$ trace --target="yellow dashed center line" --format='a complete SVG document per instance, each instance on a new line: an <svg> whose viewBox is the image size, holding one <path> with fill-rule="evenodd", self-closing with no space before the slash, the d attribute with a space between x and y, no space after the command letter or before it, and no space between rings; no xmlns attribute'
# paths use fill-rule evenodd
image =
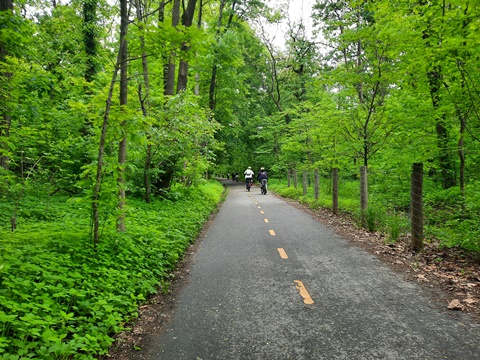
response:
<svg viewBox="0 0 480 360"><path fill-rule="evenodd" d="M262 214L266 213L262 210L259 212Z"/></svg>
<svg viewBox="0 0 480 360"><path fill-rule="evenodd" d="M262 207L258 206L258 210L259 209Z"/></svg>
<svg viewBox="0 0 480 360"><path fill-rule="evenodd" d="M264 220L265 223L269 223L269 221L266 217Z"/></svg>
<svg viewBox="0 0 480 360"><path fill-rule="evenodd" d="M279 248L277 249L279 253L281 258L284 259L288 259L288 256L283 248Z"/></svg>
<svg viewBox="0 0 480 360"><path fill-rule="evenodd" d="M302 281L298 280L294 280L294 281L296 284L296 289L297 289L304 300L303 300L305 304L309 305L314 304L314 302L312 298L310 296Z"/></svg>
<svg viewBox="0 0 480 360"><path fill-rule="evenodd" d="M276 235L274 230L269 230L270 235L275 236Z"/></svg>

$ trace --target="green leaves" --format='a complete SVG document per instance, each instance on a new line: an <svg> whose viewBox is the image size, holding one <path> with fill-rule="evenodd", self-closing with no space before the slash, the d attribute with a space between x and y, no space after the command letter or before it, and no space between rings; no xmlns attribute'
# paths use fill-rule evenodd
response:
<svg viewBox="0 0 480 360"><path fill-rule="evenodd" d="M66 358L80 355L86 359L105 354L113 341L112 336L122 329L124 323L137 316L138 306L168 281L168 273L174 269L185 250L194 239L220 199L224 187L217 183L204 183L198 187L176 188L170 200L155 200L151 205L132 198L127 205L129 232L122 234L116 233L114 221L105 225L97 253L93 252L87 232L89 218L85 215L77 202L64 203L64 198L51 198L51 207L68 209L69 215L57 213L52 222L47 219L37 220L35 224L26 222L7 242L8 230L0 231L2 250L0 260L0 355L1 359L28 358ZM38 234L32 238L32 232Z"/></svg>
<svg viewBox="0 0 480 360"><path fill-rule="evenodd" d="M21 16L12 11L0 11L0 42L8 54L25 55L29 52L28 45L31 41L31 36L34 30L34 28L31 23Z"/></svg>

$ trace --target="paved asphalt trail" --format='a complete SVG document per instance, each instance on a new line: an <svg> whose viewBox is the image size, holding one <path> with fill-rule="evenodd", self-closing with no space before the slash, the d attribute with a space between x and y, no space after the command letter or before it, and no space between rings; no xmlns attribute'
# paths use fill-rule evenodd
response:
<svg viewBox="0 0 480 360"><path fill-rule="evenodd" d="M242 184L225 181L230 188L227 198L195 254L189 282L181 291L172 321L159 336L149 358L167 360L194 359L350 359L480 359L480 328L461 313L446 310L446 303L442 307L417 285L406 282L373 256L350 244L304 212L271 195L262 196L257 186L249 194Z"/></svg>

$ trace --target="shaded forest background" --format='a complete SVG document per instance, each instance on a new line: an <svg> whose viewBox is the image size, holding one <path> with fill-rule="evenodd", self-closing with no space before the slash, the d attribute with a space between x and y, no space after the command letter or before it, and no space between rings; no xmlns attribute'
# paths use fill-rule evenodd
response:
<svg viewBox="0 0 480 360"><path fill-rule="evenodd" d="M319 170L322 187L320 199L302 198L313 207L329 207L331 169L340 169L343 212L358 213L359 166L367 166L369 181L369 213L374 225L390 234L391 242L408 235L410 174L413 163L424 163L425 178L424 190L426 238L439 240L443 246L457 247L479 254L480 170L480 3L463 0L343 1L317 0L312 12L313 31L301 20L288 20L288 1L268 2L257 0L143 0L111 2L100 0L46 1L0 0L0 233L1 237L0 272L4 288L0 318L4 325L0 340L0 353L11 354L25 350L25 354L80 354L87 357L104 353L111 341L110 336L153 288L164 280L187 242L192 238L220 197L221 189L207 181L213 174L242 173L247 166L267 168L271 177L286 182L287 171ZM69 246L93 261L88 269L105 269L103 261L113 264L120 243L129 243L129 260L144 256L135 241L150 241L155 237L163 238L157 248L165 255L174 247L175 253L156 274L164 274L141 289L124 292L135 300L111 310L89 292L76 293L73 279L64 279L66 294L54 287L37 297L64 299L51 304L52 308L23 308L18 304L36 303L18 288L44 284L38 267L47 267L42 254L72 254ZM71 322L79 320L92 304L76 302L88 299L113 317L95 340L75 337ZM165 223L174 224L174 204L197 225L184 235L160 225L161 230L150 232L141 215L168 206L163 214ZM285 28L285 45L279 47L271 32L281 22ZM205 200L199 219L185 208L199 206ZM295 198L303 195L278 184L278 189ZM56 313L63 311L46 325L45 312ZM35 266L26 271L21 262ZM174 245L178 235L183 246ZM42 250L29 248L42 243ZM108 285L96 284L104 290Z"/></svg>
<svg viewBox="0 0 480 360"><path fill-rule="evenodd" d="M98 243L99 212L117 206L117 227L123 230L125 194L150 200L151 194L161 194L177 182L189 186L206 174L242 171L247 166L268 168L272 176L285 177L288 170L318 169L326 178L335 166L346 179L356 179L359 165L368 166L372 197L389 211L408 211L408 182L412 163L424 163L430 186L426 204L438 210L438 224L450 223L462 232L453 242L477 250L477 237L466 232L478 234L477 203L479 131L478 26L479 5L469 1L377 1L317 1L311 15L315 31L308 33L302 20L288 21L288 2L270 5L262 1L122 1L118 4L89 0L65 4L54 2L3 2L0 47L1 80L0 137L1 192L3 197L20 199L29 188L42 189L48 195L63 193L91 201L95 239ZM285 47L275 46L271 29L281 21L286 24ZM4 226L16 227L16 212Z"/></svg>

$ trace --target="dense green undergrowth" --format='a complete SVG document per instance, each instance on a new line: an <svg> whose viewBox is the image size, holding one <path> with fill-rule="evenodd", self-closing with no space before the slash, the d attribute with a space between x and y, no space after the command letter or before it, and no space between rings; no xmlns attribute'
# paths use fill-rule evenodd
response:
<svg viewBox="0 0 480 360"><path fill-rule="evenodd" d="M480 254L480 194L476 189L476 184L467 186L464 198L457 187L446 190L436 188L433 184L426 182L424 192L424 234L427 239L438 239L441 245L447 247L457 247ZM406 236L410 232L409 205L409 183L388 185L383 182L371 184L369 188L369 205L365 215L368 229L370 231L379 231L385 233L389 241L396 241ZM332 197L331 182L328 178L320 182L319 198L315 200L313 186L308 187L307 195L303 197L303 188L300 183L296 188L287 186L287 181L273 179L268 182L270 189L285 197L298 200L312 208L332 208ZM339 212L347 213L354 218L359 227L361 223L360 200L360 185L358 180L344 180L339 184Z"/></svg>
<svg viewBox="0 0 480 360"><path fill-rule="evenodd" d="M124 324L136 316L138 307L146 298L168 284L168 278L186 249L196 237L206 221L221 199L223 188L219 183L206 183L197 187L173 189L168 198L147 204L139 200L130 199L128 203L127 232L120 234L115 231L115 224L108 221L103 224L101 239L97 251L93 249L89 233L89 210L75 202L67 202L65 197L55 197L44 203L33 197L26 197L18 214L18 229L13 233L9 231L9 215L15 205L3 200L1 209L0 250L0 359L90 359L107 352L113 341L112 336L123 328Z"/></svg>

